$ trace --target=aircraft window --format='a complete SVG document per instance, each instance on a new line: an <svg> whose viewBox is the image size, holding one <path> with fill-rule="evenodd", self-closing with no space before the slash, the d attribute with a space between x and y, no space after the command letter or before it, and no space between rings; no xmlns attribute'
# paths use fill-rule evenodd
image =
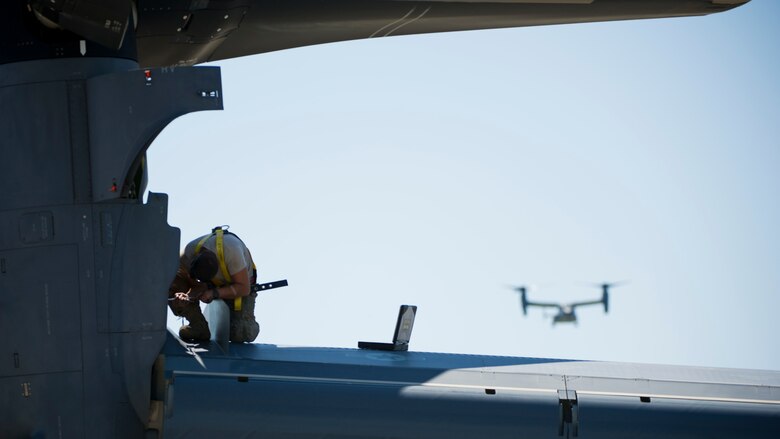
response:
<svg viewBox="0 0 780 439"><path fill-rule="evenodd" d="M646 397L642 396L644 397L640 397L640 401L643 403L649 403L651 402L651 398L650 397Z"/></svg>
<svg viewBox="0 0 780 439"><path fill-rule="evenodd" d="M486 387L485 392L486 394L490 395L494 395L496 394L496 390L494 389L487 389Z"/></svg>

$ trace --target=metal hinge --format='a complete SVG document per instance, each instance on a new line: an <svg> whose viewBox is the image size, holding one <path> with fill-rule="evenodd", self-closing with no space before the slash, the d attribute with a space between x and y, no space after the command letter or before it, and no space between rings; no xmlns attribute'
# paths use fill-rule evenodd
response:
<svg viewBox="0 0 780 439"><path fill-rule="evenodd" d="M576 391L572 390L558 390L559 404L559 418L558 435L568 438L573 437L578 437L579 418L577 396Z"/></svg>

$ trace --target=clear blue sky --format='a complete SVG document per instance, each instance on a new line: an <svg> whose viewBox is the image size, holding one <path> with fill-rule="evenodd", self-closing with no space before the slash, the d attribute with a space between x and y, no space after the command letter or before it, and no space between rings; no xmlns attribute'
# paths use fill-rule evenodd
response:
<svg viewBox="0 0 780 439"><path fill-rule="evenodd" d="M728 13L703 17L408 36L320 45L221 62L225 111L190 114L173 122L149 148L150 190L170 194L169 223L182 229L182 243L225 223L250 245L264 281L288 278L292 286L260 295L257 313L262 328L258 342L288 345L356 347L358 340L390 341L398 306L405 303L420 307L411 344L412 350L768 369L780 370L777 314L780 309L780 30L780 1L756 0ZM506 285L543 284L530 298L559 301L599 298L599 291L579 283L626 279L631 283L613 291L609 315L596 307L579 310L579 326L552 326L542 310L533 309L523 318L517 296Z"/></svg>

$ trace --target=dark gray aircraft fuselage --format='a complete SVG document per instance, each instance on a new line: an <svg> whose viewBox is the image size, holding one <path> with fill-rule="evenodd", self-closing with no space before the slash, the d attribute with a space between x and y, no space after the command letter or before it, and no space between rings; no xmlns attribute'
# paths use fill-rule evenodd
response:
<svg viewBox="0 0 780 439"><path fill-rule="evenodd" d="M473 29L708 14L727 10L743 2L736 0L451 1L365 0L316 1L312 0L140 0L68 1L10 0L0 3L0 311L0 437L265 437L288 438L331 437L624 437L630 435L660 437L770 437L780 430L779 373L531 359L277 347L264 345L231 346L228 354L212 346L202 355L205 368L166 332L166 292L178 263L180 232L167 224L167 197L153 193L142 203L144 153L158 133L173 119L188 112L223 108L219 68L189 67L201 62L307 45L360 38Z"/></svg>

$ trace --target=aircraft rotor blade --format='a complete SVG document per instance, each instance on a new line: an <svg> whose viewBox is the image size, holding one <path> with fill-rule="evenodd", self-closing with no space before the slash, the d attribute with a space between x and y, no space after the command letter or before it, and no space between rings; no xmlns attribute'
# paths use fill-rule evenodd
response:
<svg viewBox="0 0 780 439"><path fill-rule="evenodd" d="M164 3L170 8L140 7L137 37L139 62L143 66L189 65L304 46L359 39L444 32L607 21L702 15L724 11L740 5L744 0L630 0L456 0L417 1L413 0L337 0L327 1L289 0L283 1L245 0L239 1L186 1ZM145 6L153 1L138 2Z"/></svg>
<svg viewBox="0 0 780 439"><path fill-rule="evenodd" d="M581 281L576 283L586 286L603 289L604 287L609 288L614 288L628 284L631 281L627 280L619 280L621 281L607 282L599 282Z"/></svg>
<svg viewBox="0 0 780 439"><path fill-rule="evenodd" d="M610 282L606 282L599 285L599 287L604 288L614 288L625 285L629 283L629 281L625 280L620 280L622 281Z"/></svg>

